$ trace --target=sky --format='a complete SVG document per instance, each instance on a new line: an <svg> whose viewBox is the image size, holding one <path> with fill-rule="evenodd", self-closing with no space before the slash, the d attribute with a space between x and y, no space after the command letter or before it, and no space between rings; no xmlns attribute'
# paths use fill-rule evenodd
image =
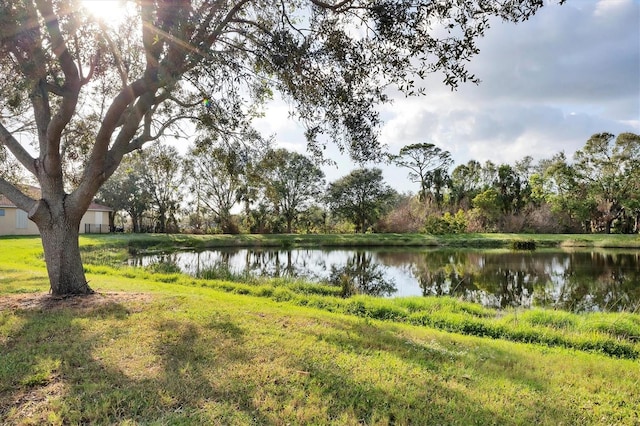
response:
<svg viewBox="0 0 640 426"><path fill-rule="evenodd" d="M397 153L405 145L416 143L432 143L450 152L456 166L472 159L512 164L528 155L539 161L563 150L569 158L595 133L607 132L617 134L624 132L640 133L640 0L569 0L561 7L554 1L545 1L546 5L531 19L521 24L504 23L496 19L477 44L481 52L470 61L468 69L482 81L479 85L467 83L453 92L443 84L441 75L430 75L422 83L427 90L426 96L409 98L395 94L393 104L382 106L380 110L384 123L380 130L381 142L387 145L390 153ZM265 116L253 123L263 134L274 136L276 146L305 153L306 145L301 124L289 118L289 106L280 100L274 100L265 108ZM389 165L367 164L382 168L386 182L400 192L417 192L418 184L410 182L407 176L408 170ZM359 166L334 149L327 154L337 165L323 167L328 182L334 181Z"/></svg>

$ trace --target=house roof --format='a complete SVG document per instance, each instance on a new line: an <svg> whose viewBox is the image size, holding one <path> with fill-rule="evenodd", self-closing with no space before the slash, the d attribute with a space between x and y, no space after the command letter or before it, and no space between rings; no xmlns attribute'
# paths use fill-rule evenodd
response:
<svg viewBox="0 0 640 426"><path fill-rule="evenodd" d="M30 185L20 185L17 187L27 195L35 199L40 199L40 188ZM0 207L5 207L16 208L15 204L8 199L4 194L0 194Z"/></svg>
<svg viewBox="0 0 640 426"><path fill-rule="evenodd" d="M102 205L94 202L92 202L89 207L88 210L95 211L113 211L114 209L107 206Z"/></svg>
<svg viewBox="0 0 640 426"><path fill-rule="evenodd" d="M21 188L26 193L33 198L38 199L40 198L40 188L33 186L28 185ZM113 211L113 209L107 206L106 206L93 202L89 205L88 211ZM2 194L0 194L0 208L16 208L15 204Z"/></svg>

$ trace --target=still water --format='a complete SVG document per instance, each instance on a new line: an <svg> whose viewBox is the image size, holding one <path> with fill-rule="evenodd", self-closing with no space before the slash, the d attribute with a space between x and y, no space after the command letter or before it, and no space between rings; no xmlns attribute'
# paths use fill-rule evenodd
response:
<svg viewBox="0 0 640 426"><path fill-rule="evenodd" d="M131 258L129 264L139 266L158 264L174 267L185 273L198 276L209 270L223 270L232 274L275 277L303 277L309 280L340 286L345 297L355 294L365 294L386 297L447 295L495 308L517 307L528 308L536 306L579 312L590 311L640 311L640 251L599 250L595 251L554 251L512 252L501 250L383 249L342 249L336 250L302 249L252 249L228 249L197 252L181 252Z"/></svg>

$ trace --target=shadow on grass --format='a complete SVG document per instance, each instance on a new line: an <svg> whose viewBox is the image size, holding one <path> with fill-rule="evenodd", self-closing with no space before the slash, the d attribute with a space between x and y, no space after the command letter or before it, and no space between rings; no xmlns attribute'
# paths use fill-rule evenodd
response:
<svg viewBox="0 0 640 426"><path fill-rule="evenodd" d="M40 274L26 275L23 273L12 273L15 271L9 271L5 270L0 272L0 286L3 295L18 294L41 292L49 288L46 274Z"/></svg>
<svg viewBox="0 0 640 426"><path fill-rule="evenodd" d="M175 424L503 424L556 423L580 419L582 407L568 408L551 394L541 374L510 368L510 363L523 362L491 345L472 352L473 348L455 343L455 339L421 342L404 337L402 332L337 317L320 326L316 320L292 318L290 324L279 324L283 317L243 311L240 318L207 305L203 309L189 308L178 300L139 309L135 303L111 303L87 309L21 310L11 316L15 323L6 340L0 340L0 418L12 423L110 424L128 422ZM495 398L488 394L496 383ZM518 400L530 395L530 401Z"/></svg>
<svg viewBox="0 0 640 426"><path fill-rule="evenodd" d="M131 310L124 305L112 303L91 309L21 310L14 313L19 326L4 342L0 339L0 418L8 424L34 424L53 423L76 424L110 424L130 421L166 424L209 424L225 418L236 424L267 424L266 420L253 408L251 391L240 384L234 389L229 386L218 386L210 373L220 365L249 362L241 343L243 331L228 320L208 322L210 327L220 331L215 333L215 343L226 350L221 351L211 347L212 335L203 340L198 324L161 318L153 322L154 328L150 346L148 337L129 333ZM103 322L109 326L103 329L92 326L92 322ZM137 357L141 353L142 358L148 357L142 365Z"/></svg>
<svg viewBox="0 0 640 426"><path fill-rule="evenodd" d="M541 418L549 422L580 418L584 412L578 408L570 409L558 404L548 388L544 377L522 369L515 370L509 367L522 361L507 353L495 348L490 350L492 360L487 364L481 354L468 354L468 348L449 343L446 347L435 341L419 343L402 338L400 334L388 332L367 324L340 323L333 326L342 329L338 332L316 332L317 341L325 342L337 349L338 353L351 352L362 358L378 357L384 360L376 374L381 378L378 382L389 382L390 386L375 385L365 376L354 379L358 374L359 366L330 363L311 352L298 361L297 368L306 369L322 391L326 400L331 401L330 412L339 413L350 408L366 424L458 424L538 424ZM489 394L492 390L490 383L509 383L526 394L548 394L549 398L526 402L520 409L510 409L509 404L519 405L518 396L496 389L496 400L504 399L508 403L485 404L491 397L475 388L478 382L483 382ZM396 382L392 371L386 371L385 365L393 365L395 359L406 361L413 366L404 379Z"/></svg>

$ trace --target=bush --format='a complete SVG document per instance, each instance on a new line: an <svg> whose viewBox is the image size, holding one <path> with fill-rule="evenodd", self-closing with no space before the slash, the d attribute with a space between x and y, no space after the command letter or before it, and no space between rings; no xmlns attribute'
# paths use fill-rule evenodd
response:
<svg viewBox="0 0 640 426"><path fill-rule="evenodd" d="M275 289L272 295L273 299L279 302L287 301L291 300L294 296L294 294L289 290L285 288L280 287Z"/></svg>
<svg viewBox="0 0 640 426"><path fill-rule="evenodd" d="M332 231L333 233L342 234L351 234L355 233L356 229L355 225L349 222L345 221L340 221L332 225Z"/></svg>
<svg viewBox="0 0 640 426"><path fill-rule="evenodd" d="M419 232L424 227L425 205L421 203L415 198L408 198L376 224L376 231L386 233L414 233Z"/></svg>
<svg viewBox="0 0 640 426"><path fill-rule="evenodd" d="M467 232L467 221L465 214L462 210L458 210L458 212L454 215L448 212L444 213L443 217L431 216L427 217L425 221L424 230L426 233L433 234L457 234Z"/></svg>

